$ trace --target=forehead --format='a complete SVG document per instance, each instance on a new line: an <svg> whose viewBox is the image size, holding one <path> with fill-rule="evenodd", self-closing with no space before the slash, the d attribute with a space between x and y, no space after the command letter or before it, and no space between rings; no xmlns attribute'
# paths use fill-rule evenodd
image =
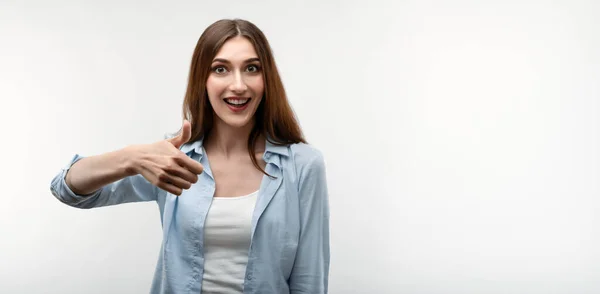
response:
<svg viewBox="0 0 600 294"><path fill-rule="evenodd" d="M258 57L254 47L250 41L244 37L238 36L232 38L225 42L216 55L215 58L226 59L232 62L241 61L239 62L246 60L250 58L256 58Z"/></svg>

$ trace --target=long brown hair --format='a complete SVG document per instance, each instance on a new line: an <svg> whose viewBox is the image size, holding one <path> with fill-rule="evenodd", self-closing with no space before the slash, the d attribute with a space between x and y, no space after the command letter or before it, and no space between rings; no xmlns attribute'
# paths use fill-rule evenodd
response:
<svg viewBox="0 0 600 294"><path fill-rule="evenodd" d="M205 137L211 131L215 114L209 101L206 89L206 82L210 73L210 68L213 59L225 42L233 37L240 36L247 38L253 45L260 60L265 87L264 96L256 111L254 117L255 123L248 140L248 152L255 167L266 174L264 170L260 167L254 155L257 138L262 134L272 143L276 145L284 145L296 143L306 143L301 129L290 105L274 59L272 51L267 39L261 30L251 22L240 19L223 19L215 22L206 28L198 40L191 62L187 88L183 105L183 117L191 122L191 141L195 141Z"/></svg>

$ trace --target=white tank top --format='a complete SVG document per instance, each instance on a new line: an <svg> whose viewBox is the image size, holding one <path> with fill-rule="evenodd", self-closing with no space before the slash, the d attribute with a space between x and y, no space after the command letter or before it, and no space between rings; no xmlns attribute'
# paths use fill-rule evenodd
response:
<svg viewBox="0 0 600 294"><path fill-rule="evenodd" d="M202 293L242 293L251 235L251 222L253 213L258 195L258 191L248 195L236 197L214 197L205 221L204 232L204 269L202 287Z"/></svg>

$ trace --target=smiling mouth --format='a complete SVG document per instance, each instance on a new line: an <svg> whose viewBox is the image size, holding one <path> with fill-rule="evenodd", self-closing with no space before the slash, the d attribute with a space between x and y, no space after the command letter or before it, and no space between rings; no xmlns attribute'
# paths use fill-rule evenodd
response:
<svg viewBox="0 0 600 294"><path fill-rule="evenodd" d="M251 98L227 98L223 100L228 104L235 107L240 107L244 106L250 102Z"/></svg>

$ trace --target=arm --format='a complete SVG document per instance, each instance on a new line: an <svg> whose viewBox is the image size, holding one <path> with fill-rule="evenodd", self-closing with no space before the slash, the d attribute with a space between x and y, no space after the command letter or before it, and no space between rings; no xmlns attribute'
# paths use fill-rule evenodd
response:
<svg viewBox="0 0 600 294"><path fill-rule="evenodd" d="M178 136L151 144L133 145L119 150L85 158L77 155L72 159L68 166L59 172L53 179L51 185L52 194L62 202L68 205L80 208L88 208L112 205L123 203L156 200L159 188L179 196L183 189L187 189L199 179L197 175L203 172L202 165L184 154L179 148L191 138L191 124L185 120L182 131Z"/></svg>
<svg viewBox="0 0 600 294"><path fill-rule="evenodd" d="M129 148L125 148L119 150L103 154L80 159L73 163L66 173L65 180L67 185L74 193L82 195L88 195L111 183L135 174L132 167L131 159L133 155Z"/></svg>
<svg viewBox="0 0 600 294"><path fill-rule="evenodd" d="M52 194L60 201L68 205L79 208L89 208L113 205L124 203L156 200L158 190L142 176L134 172L132 168L132 152L127 146L123 149L99 155L87 157L76 155L67 166L54 177L51 183Z"/></svg>
<svg viewBox="0 0 600 294"><path fill-rule="evenodd" d="M328 278L330 259L329 234L329 215L328 192L326 180L326 171L324 161L320 154L312 159L299 173L300 227L300 237L295 260L289 282L290 286L290 292L294 294L305 293L316 294L328 292Z"/></svg>

